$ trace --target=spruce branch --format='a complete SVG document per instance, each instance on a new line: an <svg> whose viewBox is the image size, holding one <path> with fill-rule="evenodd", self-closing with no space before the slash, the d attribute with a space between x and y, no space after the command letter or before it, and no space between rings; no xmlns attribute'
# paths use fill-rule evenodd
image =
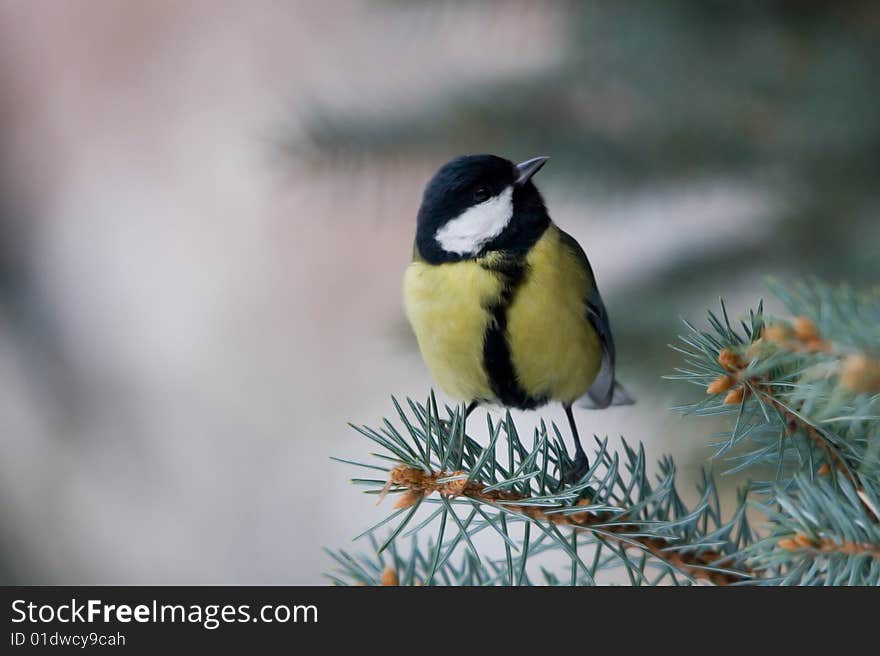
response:
<svg viewBox="0 0 880 656"><path fill-rule="evenodd" d="M439 527L425 583L436 583L440 565L447 565L455 548L463 548L471 558L479 558L471 536L487 528L501 535L507 551L500 571L507 572L506 584L529 583L525 570L527 561L543 544L567 555L571 563L570 583L595 583L598 573L615 565L626 569L631 580L643 585L658 580L645 571L659 567L663 576L676 582L728 584L746 582L751 575L737 554L750 537L742 495L730 521L723 520L713 479L704 475L698 503L689 509L675 490L675 469L668 457L661 460L655 482L648 474L644 450L622 442L622 454L610 452L607 439L598 440L590 469L576 484L563 484L560 472L572 464L557 427L542 422L534 431L531 448L525 446L509 413L497 424L487 415L489 443L482 447L464 432L463 408L446 408L447 418L440 418L433 395L424 405L408 401L409 413L394 399L403 432L386 419L379 431L362 425L356 429L387 451L374 454L382 464L351 463L386 472L386 478L353 479L383 500L387 493L398 496L391 515L366 532L371 535L381 526L403 517L377 549L380 555L414 520L422 504L436 507L415 529L416 533L439 518ZM525 524L539 531L540 540L512 536L512 526ZM592 563L584 560L578 546L596 549ZM480 571L486 581L498 581L490 563L490 571Z"/></svg>
<svg viewBox="0 0 880 656"><path fill-rule="evenodd" d="M698 579L704 579L717 584L728 584L742 581L750 577L746 571L723 570L716 567L732 559L711 549L706 549L699 553L687 551L674 545L674 539L640 534L641 524L627 522L628 512L597 511L588 499L580 498L572 508L582 509L569 512L570 508L552 507L548 509L540 505L533 505L533 498L482 485L469 479L466 472L434 472L427 474L420 468L399 465L391 470L387 486L406 491L394 508L407 508L435 492L448 499L460 496L492 506L503 505L509 512L521 514L533 520L568 527L576 531L594 531L608 541L616 542L622 547L637 547Z"/></svg>
<svg viewBox="0 0 880 656"><path fill-rule="evenodd" d="M877 513L880 490L873 481L863 478L855 482L842 477L836 485L826 478L813 480L798 476L790 489L776 489L774 505L758 504L758 508L768 517L771 529L769 535L750 547L752 565L765 573L762 581L767 584L800 585L880 585L880 517Z"/></svg>
<svg viewBox="0 0 880 656"><path fill-rule="evenodd" d="M880 386L873 390L875 360L880 344L880 324L865 327L862 322L877 319L880 297L876 294L855 294L847 288L834 288L816 283L811 287L798 286L798 292L777 292L797 314L793 321L765 318L762 302L741 325L741 331L732 325L722 301L722 319L709 312L710 331L700 330L687 323L690 333L682 337L685 347L673 347L685 356L686 365L669 378L684 380L705 388L708 398L679 408L686 413L698 415L736 414L733 429L714 444L716 457L723 456L735 463L730 471L739 471L760 464L774 465L776 481L787 479L799 472L814 474L831 468L853 482L856 473L879 472L880 438L877 421L880 408Z"/></svg>

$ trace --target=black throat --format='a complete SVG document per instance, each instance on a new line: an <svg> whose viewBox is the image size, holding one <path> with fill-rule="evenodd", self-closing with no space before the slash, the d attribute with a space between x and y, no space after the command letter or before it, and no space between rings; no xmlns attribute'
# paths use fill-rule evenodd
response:
<svg viewBox="0 0 880 656"><path fill-rule="evenodd" d="M491 319L484 334L483 351L483 362L493 392L497 400L503 405L520 409L533 409L547 403L547 397L533 397L520 386L512 359L507 330L507 312L518 290L527 278L529 271L524 253L503 252L503 256L480 262L483 268L493 273L501 280L503 287L500 296L485 308L490 315Z"/></svg>

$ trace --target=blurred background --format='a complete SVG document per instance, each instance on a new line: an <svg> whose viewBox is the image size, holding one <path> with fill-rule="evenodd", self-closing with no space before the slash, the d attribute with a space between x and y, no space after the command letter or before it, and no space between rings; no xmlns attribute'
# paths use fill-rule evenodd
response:
<svg viewBox="0 0 880 656"><path fill-rule="evenodd" d="M355 472L328 459L332 455L361 459L371 448L345 422L375 424L391 411L390 394L425 398L431 384L401 310L401 275L410 257L415 215L424 183L441 163L460 153L491 152L519 161L539 154L553 157L537 179L555 220L580 241L593 261L618 341L620 376L640 399L636 406L580 416L581 431L645 442L650 454L673 453L687 484L708 454L709 420L683 420L666 409L701 393L659 378L678 363L670 348L683 317L696 321L723 295L736 316L758 301L766 274L876 284L880 254L880 3L810 0L623 2L371 2L0 0L0 580L4 583L319 583L330 564L320 548L342 546L385 513L346 481ZM538 414L519 417L528 433Z"/></svg>

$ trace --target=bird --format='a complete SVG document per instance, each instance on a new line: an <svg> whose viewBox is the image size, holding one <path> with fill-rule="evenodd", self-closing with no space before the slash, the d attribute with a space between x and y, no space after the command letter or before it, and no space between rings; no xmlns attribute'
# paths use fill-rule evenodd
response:
<svg viewBox="0 0 880 656"><path fill-rule="evenodd" d="M533 179L550 157L535 157L519 163L489 153L459 156L443 165L426 185L419 208L411 263L405 269L403 289L405 313L416 337L421 355L435 382L451 397L466 404L465 419L480 405L496 405L530 411L552 402L560 402L566 413L575 449L573 459L559 464L562 482L577 482L590 468L580 439L573 411L574 406L601 409L635 402L615 377L615 346L608 315L589 261L578 242L553 222Z"/></svg>

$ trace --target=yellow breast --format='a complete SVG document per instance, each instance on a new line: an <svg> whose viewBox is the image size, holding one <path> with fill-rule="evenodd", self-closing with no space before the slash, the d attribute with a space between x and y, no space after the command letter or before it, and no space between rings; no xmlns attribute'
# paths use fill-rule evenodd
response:
<svg viewBox="0 0 880 656"><path fill-rule="evenodd" d="M491 386L483 365L483 339L490 316L483 307L500 295L501 283L497 277L473 261L469 261L432 265L414 260L407 269L404 280L404 302L407 316L415 332L423 358L433 377L444 391L455 399L466 401L492 398Z"/></svg>
<svg viewBox="0 0 880 656"><path fill-rule="evenodd" d="M563 244L557 227L551 225L526 256L527 270L506 311L507 323L506 337L517 382L532 398L571 402L585 394L598 373L602 352L600 340L587 319L585 302L592 280L576 254ZM423 358L434 378L444 391L457 400L494 400L492 385L484 364L484 338L492 317L486 309L500 300L504 285L501 277L476 260L430 265L417 259L406 270L404 284L404 300L407 316L415 332ZM494 256L490 254L481 260L485 264Z"/></svg>
<svg viewBox="0 0 880 656"><path fill-rule="evenodd" d="M552 224L527 255L528 272L524 281L514 296L507 315L508 336L513 364L520 384L530 394L568 403L584 395L595 379L601 363L602 349L600 340L587 318L585 299L593 282L575 253L562 243L558 229Z"/></svg>

